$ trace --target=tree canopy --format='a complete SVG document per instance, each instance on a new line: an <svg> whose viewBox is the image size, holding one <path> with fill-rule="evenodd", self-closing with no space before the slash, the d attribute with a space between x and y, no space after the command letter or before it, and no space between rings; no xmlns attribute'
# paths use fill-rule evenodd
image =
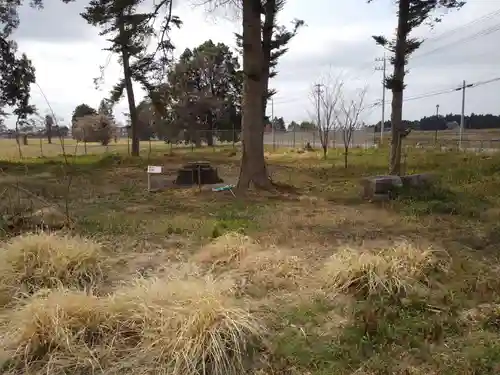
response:
<svg viewBox="0 0 500 375"><path fill-rule="evenodd" d="M174 49L168 36L172 26L180 26L181 20L172 14L172 0L162 0L147 8L142 0L91 0L82 16L88 23L101 29L100 35L105 36L110 43L108 50L119 55L123 70L123 77L114 87L111 93L110 100L113 104L121 99L126 90L131 123L132 147L132 155L139 156L139 121L136 107L132 81L140 83L147 92L153 91L155 87L153 82L160 81L165 67L169 65L168 52ZM162 12L166 14L162 22L159 33L155 28L155 22ZM158 40L156 48L152 51L148 48L150 41L154 38Z"/></svg>
<svg viewBox="0 0 500 375"><path fill-rule="evenodd" d="M405 77L407 73L406 67L410 56L414 52L421 46L424 40L411 36L412 31L425 23L432 24L441 20L440 15L437 11L442 10L446 11L448 10L461 8L466 2L458 0L397 0L397 25L395 37L391 40L382 35L377 35L373 36L375 42L388 50L391 54L390 61L393 66L393 73L388 76L385 83L386 87L392 91L391 132L391 142L390 173L397 175L401 173L402 139L407 131L403 126L403 92L405 88ZM375 0L368 0L368 2L375 2Z"/></svg>
<svg viewBox="0 0 500 375"><path fill-rule="evenodd" d="M204 142L212 144L214 136L223 141L235 140L241 128L242 73L237 58L226 44L220 43L216 44L209 40L193 49L186 49L181 55L177 63L170 68L167 73L167 82L158 86L153 94L139 105L142 118L152 124L152 131L164 139L175 140L179 139L197 144Z"/></svg>

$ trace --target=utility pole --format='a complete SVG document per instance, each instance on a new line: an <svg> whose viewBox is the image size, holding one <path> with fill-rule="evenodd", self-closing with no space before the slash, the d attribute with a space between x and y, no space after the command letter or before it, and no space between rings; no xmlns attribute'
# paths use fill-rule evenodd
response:
<svg viewBox="0 0 500 375"><path fill-rule="evenodd" d="M382 67L376 67L375 70L382 71L383 75L382 84L382 108L381 121L380 138L380 142L382 145L383 141L384 132L385 120L385 99L386 89L385 85L386 79L386 65L387 60L384 52L384 57L375 59L376 62L383 62Z"/></svg>
<svg viewBox="0 0 500 375"><path fill-rule="evenodd" d="M463 133L465 125L465 89L469 87L473 87L473 84L466 84L466 82L464 79L462 86L462 87L457 88L456 91L458 91L462 90L462 98L461 119L460 125L459 142L459 149L460 151L462 147Z"/></svg>
<svg viewBox="0 0 500 375"><path fill-rule="evenodd" d="M436 125L438 125L439 121L439 109L440 105L438 103L436 106ZM435 145L437 145L438 131L438 127L436 127L435 134Z"/></svg>
<svg viewBox="0 0 500 375"><path fill-rule="evenodd" d="M271 121L272 133L273 151L276 149L275 138L275 132L274 113L274 101L272 97L271 98Z"/></svg>
<svg viewBox="0 0 500 375"><path fill-rule="evenodd" d="M321 124L321 117L320 113L321 105L321 88L322 84L315 84L317 101L317 123L318 131L320 132L322 131ZM314 147L315 147L314 143L313 146Z"/></svg>

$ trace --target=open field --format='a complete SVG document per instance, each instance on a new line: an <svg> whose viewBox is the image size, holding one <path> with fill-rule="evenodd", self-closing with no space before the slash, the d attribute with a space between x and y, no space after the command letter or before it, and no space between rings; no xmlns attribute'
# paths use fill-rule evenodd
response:
<svg viewBox="0 0 500 375"><path fill-rule="evenodd" d="M264 143L267 147L274 145L279 148L302 148L308 142L315 148L321 148L319 135L315 132L278 132L274 134L265 132ZM98 143L78 143L72 139L64 139L64 152L69 155L100 154L110 152L128 153L129 147L127 140L122 138L116 143L112 142L107 146L103 146ZM500 149L500 129L494 129L476 130L466 129L463 134L462 143L463 148L476 150L489 149ZM21 146L21 153L23 157L52 157L63 154L63 149L58 139L54 139L52 144L48 144L46 139L29 139L28 146ZM418 144L424 147L434 147L436 135L434 131L412 131L409 136L405 139L404 144L410 147L414 147ZM358 130L353 136L352 142L354 147L369 148L379 141L380 133L375 134L370 130ZM437 146L447 148L457 148L459 141L459 130L447 130L437 132ZM0 139L0 158L15 159L19 158L19 149L14 139ZM169 152L171 146L162 141L153 140L151 144L151 152ZM342 133L338 131L329 135L330 147L335 143L337 148L343 148ZM149 153L149 142L142 141L141 146L141 153L146 157ZM180 148L193 151L193 147L189 145L174 145L173 148ZM232 142L218 146L233 148ZM386 132L384 140L389 141L390 132ZM239 147L239 142L234 147Z"/></svg>
<svg viewBox="0 0 500 375"><path fill-rule="evenodd" d="M405 144L410 145L415 145L419 143L426 146L432 146L436 145L436 134L437 136L437 145L444 147L454 148L458 147L459 137L459 129L454 130L444 130L436 132L432 131L412 131L405 140ZM315 132L275 132L274 137L272 133L266 133L264 137L264 144L269 145L275 144L279 147L302 147L308 142L314 147L318 148L321 146L319 135ZM462 144L464 148L485 149L495 149L500 148L500 129L465 129L462 138ZM372 129L361 129L354 132L352 140L352 144L356 147L371 147L374 143L378 143L380 139L380 132L374 133ZM337 147L343 147L343 135L341 131L337 130L336 132L330 131L329 140L332 145L335 143ZM390 130L386 130L384 137L386 141L390 138Z"/></svg>
<svg viewBox="0 0 500 375"><path fill-rule="evenodd" d="M107 374L237 375L247 372L253 374L308 374L491 375L500 373L500 291L498 249L500 242L500 156L412 149L406 159L406 172L435 172L437 182L431 190L404 192L394 201L372 205L359 199L359 177L386 173L388 155L385 149L353 149L347 170L343 166L343 155L333 149L325 161L315 152L298 153L287 148L265 153L273 179L283 185L280 193L249 192L244 196L195 188L146 193L145 167L149 164L163 165L167 179L174 179L176 169L188 160L209 160L227 182L236 181L240 155L227 148L177 149L169 155L167 145L156 145L141 158L130 158L121 144L110 153L72 157L67 165L55 148L43 158L14 159L16 155L0 151L3 242L0 251L0 366L3 374ZM8 226L7 218L22 211L32 211L52 206L54 222L64 220L67 210L72 226L54 233L16 236L28 228Z"/></svg>
<svg viewBox="0 0 500 375"><path fill-rule="evenodd" d="M462 144L464 148L468 148L495 149L500 148L500 129L465 129L462 136ZM457 147L460 137L459 129L454 130L448 130L438 131L436 136L436 132L432 131L412 131L405 141L408 144L413 144L420 143L426 145L435 144L436 137L438 145L449 147Z"/></svg>
<svg viewBox="0 0 500 375"><path fill-rule="evenodd" d="M111 142L107 147L95 142L85 144L71 139L63 139L62 146L59 139L54 139L52 143L48 144L46 139L30 139L28 145L21 145L21 153L24 158L43 157L49 157L61 156L64 152L68 155L87 155L109 153L116 152L122 154L127 154L130 146L126 139L121 138L117 143ZM14 160L19 159L19 149L14 139L0 139L0 158ZM149 152L149 146L151 143L151 152L170 152L171 146L162 141L155 140L150 142L145 141L141 142L141 153L147 156ZM182 148L191 150L191 145L187 146L183 145L175 145L171 148Z"/></svg>

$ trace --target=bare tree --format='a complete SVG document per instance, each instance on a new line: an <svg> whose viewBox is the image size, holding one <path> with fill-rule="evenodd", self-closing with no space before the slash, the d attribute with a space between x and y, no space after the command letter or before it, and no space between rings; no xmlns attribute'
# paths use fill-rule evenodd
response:
<svg viewBox="0 0 500 375"><path fill-rule="evenodd" d="M318 132L323 152L323 156L326 160L330 139L330 133L335 130L342 89L344 84L340 76L334 78L330 76L321 84L315 84L312 92L312 96L315 104L315 114Z"/></svg>
<svg viewBox="0 0 500 375"><path fill-rule="evenodd" d="M360 127L360 116L364 108L364 100L366 95L367 87L362 89L350 99L346 99L344 94L341 95L340 104L340 109L336 116L341 130L344 147L344 165L346 169L348 166L348 158L349 150L352 145L352 140L354 132Z"/></svg>

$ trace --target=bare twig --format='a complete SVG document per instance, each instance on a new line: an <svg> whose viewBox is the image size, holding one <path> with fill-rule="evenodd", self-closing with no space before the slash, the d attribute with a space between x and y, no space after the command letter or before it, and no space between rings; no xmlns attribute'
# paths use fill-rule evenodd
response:
<svg viewBox="0 0 500 375"><path fill-rule="evenodd" d="M317 128L323 152L323 157L326 159L330 138L330 134L333 130L334 140L335 142L335 136L336 122L337 118L336 114L339 110L339 106L341 99L342 90L344 85L340 75L334 77L328 75L319 86L320 90L316 89L311 93L314 99L315 114L318 116L317 121Z"/></svg>
<svg viewBox="0 0 500 375"><path fill-rule="evenodd" d="M367 92L367 88L364 88L357 93L357 95L350 99L346 99L344 94L341 101L341 109L337 116L337 120L341 127L344 146L344 167L348 168L348 157L349 149L352 145L352 139L354 132L360 127L360 116L364 109L364 100Z"/></svg>
<svg viewBox="0 0 500 375"><path fill-rule="evenodd" d="M34 199L39 201L45 205L50 206L58 205L47 201L36 194L21 186L20 185L18 179L15 184L11 183L7 183L7 185L15 189L16 190L20 191ZM5 174L3 175L8 176L3 169L0 169L0 173ZM3 192L2 195L4 194Z"/></svg>
<svg viewBox="0 0 500 375"><path fill-rule="evenodd" d="M69 195L71 187L73 177L73 173L69 173L71 166L69 162L68 156L65 149L64 138L59 130L58 136L61 147L64 160L64 166L63 171L64 175L64 179L67 180L66 193L64 198L65 200L64 208L66 220L66 223L69 225L71 221L70 215L69 202ZM48 99L40 86L36 83L51 113L56 126L60 129L59 123L54 111ZM76 158L76 151L73 157Z"/></svg>

